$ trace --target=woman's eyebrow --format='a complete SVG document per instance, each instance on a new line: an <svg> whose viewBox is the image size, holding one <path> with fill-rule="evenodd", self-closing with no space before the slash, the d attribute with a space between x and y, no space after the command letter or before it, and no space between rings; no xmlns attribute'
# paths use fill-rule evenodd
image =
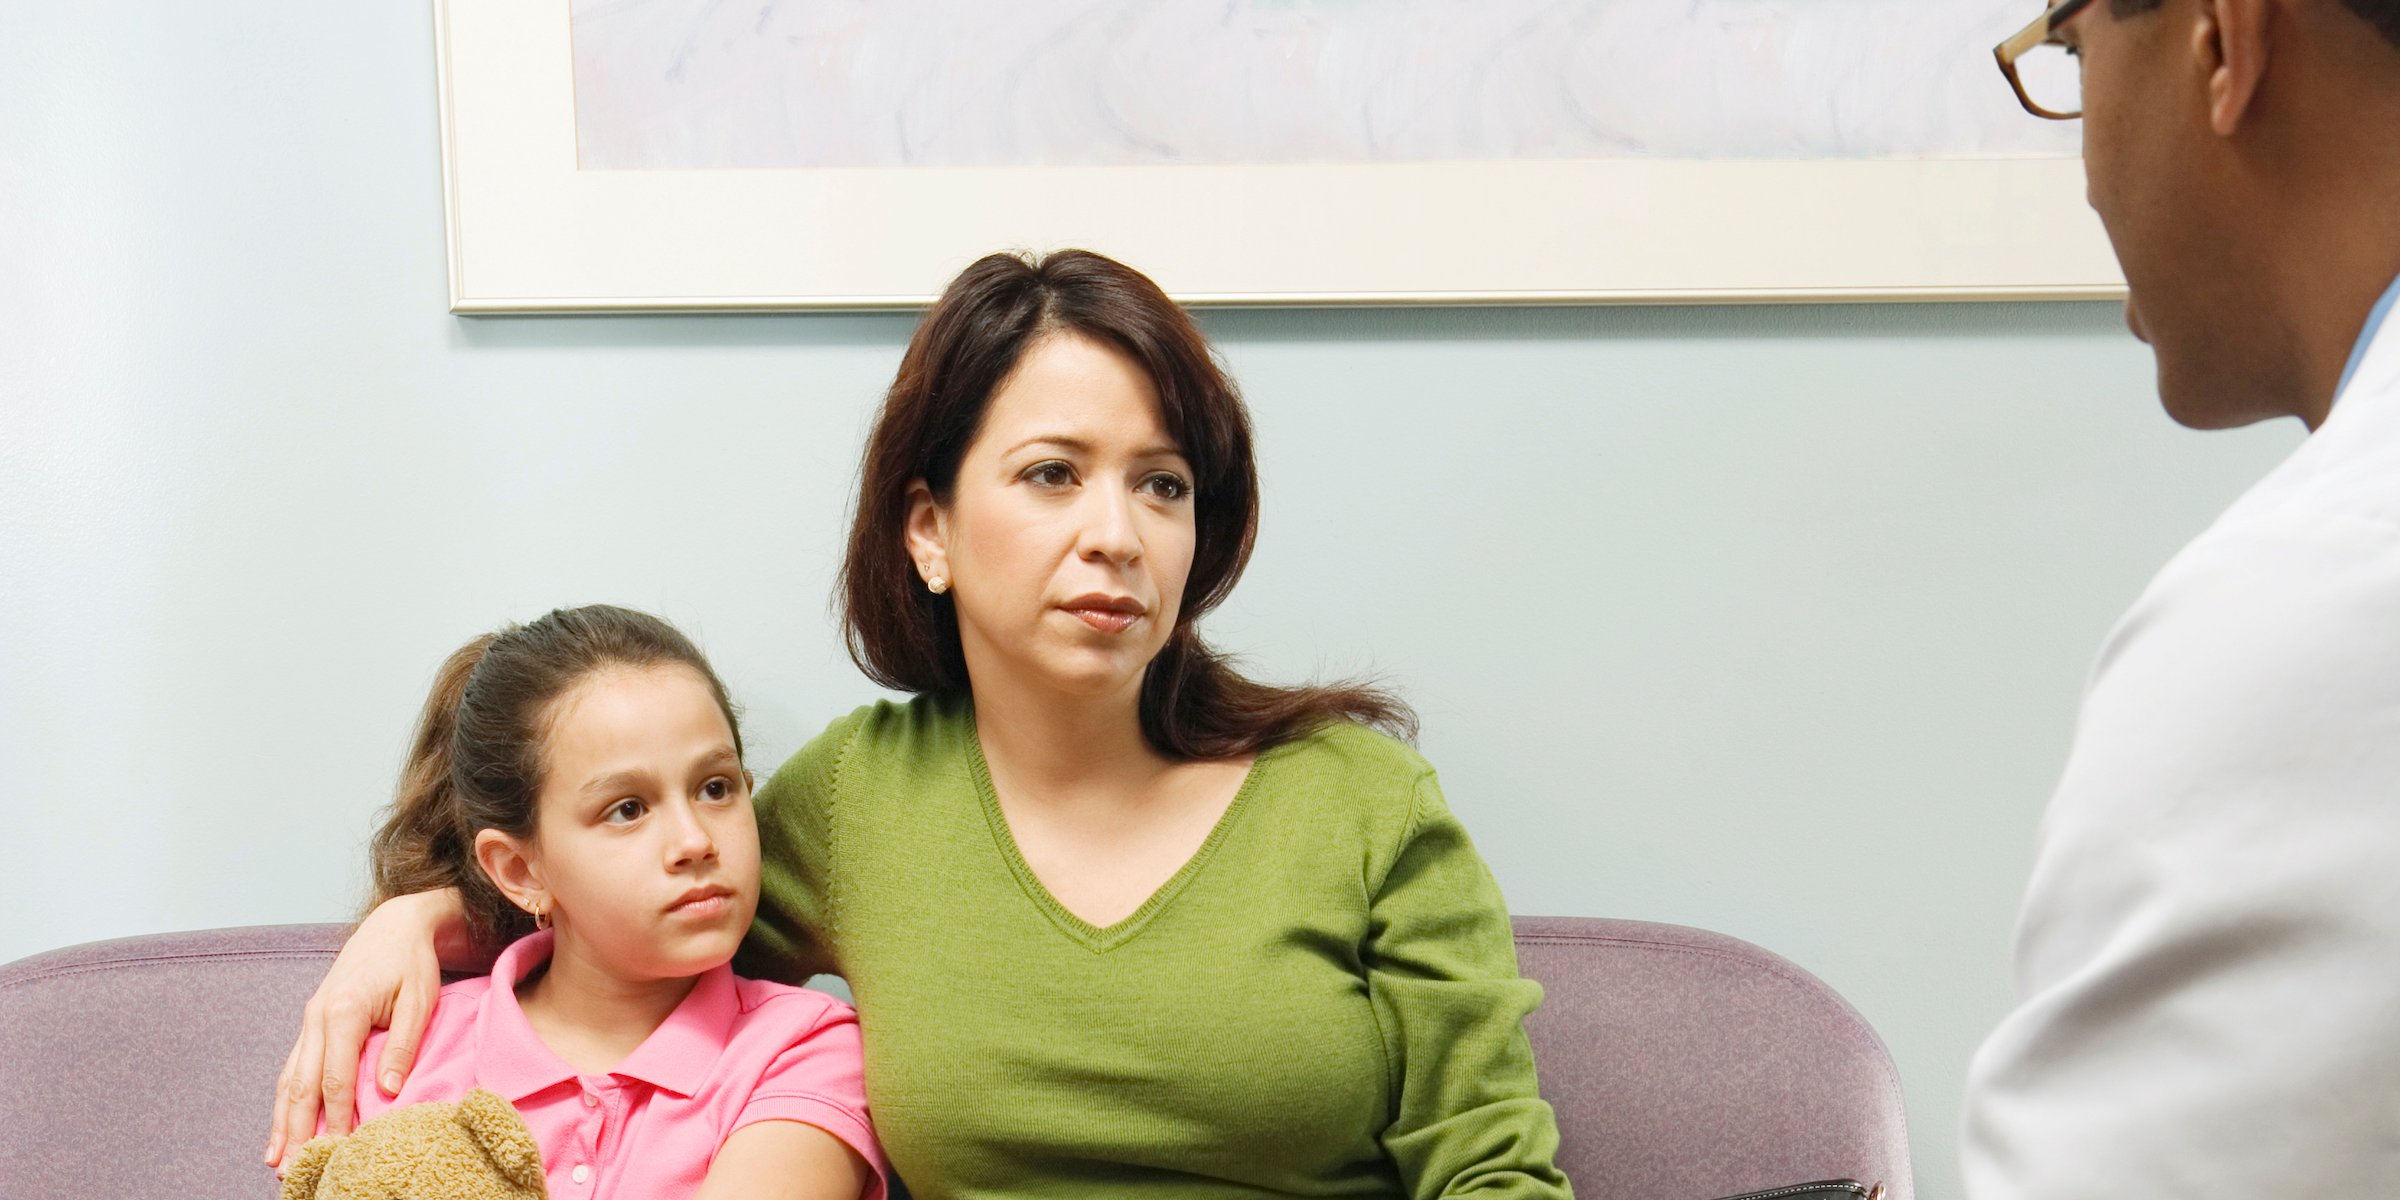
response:
<svg viewBox="0 0 2400 1200"><path fill-rule="evenodd" d="M1080 454L1093 454L1095 447L1088 440L1071 435L1059 434L1045 434L1026 439L1003 452L1003 457L1011 456L1031 447L1045 445ZM1134 457L1142 459L1168 457L1181 457L1183 452L1171 443L1158 443L1135 451Z"/></svg>
<svg viewBox="0 0 2400 1200"><path fill-rule="evenodd" d="M1078 453L1089 453L1092 448L1088 441L1070 435L1056 434L1043 434L1026 439L1008 449L1003 456L1012 455L1031 447L1045 445Z"/></svg>

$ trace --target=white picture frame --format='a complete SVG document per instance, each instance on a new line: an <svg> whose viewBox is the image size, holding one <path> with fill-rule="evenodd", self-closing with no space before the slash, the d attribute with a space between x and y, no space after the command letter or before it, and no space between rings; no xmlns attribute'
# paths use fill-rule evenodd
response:
<svg viewBox="0 0 2400 1200"><path fill-rule="evenodd" d="M1243 166L633 170L579 171L568 0L435 0L450 311L460 314L888 309L922 306L963 265L994 249L1090 247L1136 265L1182 301L1201 305L1699 303L2117 299L2125 286L2098 222L2084 201L2081 161L2058 157L1909 160L1623 160Z"/></svg>

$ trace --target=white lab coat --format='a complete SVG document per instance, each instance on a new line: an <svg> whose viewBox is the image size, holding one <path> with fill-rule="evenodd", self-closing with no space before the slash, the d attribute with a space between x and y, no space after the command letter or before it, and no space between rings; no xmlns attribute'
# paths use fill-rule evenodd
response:
<svg viewBox="0 0 2400 1200"><path fill-rule="evenodd" d="M2068 765L2046 817L2016 938L2019 1006L1984 1043L1970 1071L1962 1155L1970 1200L2359 1199L2400 1197L2400 317L2385 324L2319 430L2164 568L2109 637L2087 691Z"/></svg>

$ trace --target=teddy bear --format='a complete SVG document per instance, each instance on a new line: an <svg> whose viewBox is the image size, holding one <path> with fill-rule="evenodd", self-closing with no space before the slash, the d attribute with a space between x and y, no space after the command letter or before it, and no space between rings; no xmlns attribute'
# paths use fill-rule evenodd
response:
<svg viewBox="0 0 2400 1200"><path fill-rule="evenodd" d="M322 1136L301 1147L282 1184L281 1200L546 1200L546 1183L539 1147L522 1118L508 1101L490 1091L473 1090L456 1103L425 1103L394 1109L362 1124L347 1137Z"/></svg>

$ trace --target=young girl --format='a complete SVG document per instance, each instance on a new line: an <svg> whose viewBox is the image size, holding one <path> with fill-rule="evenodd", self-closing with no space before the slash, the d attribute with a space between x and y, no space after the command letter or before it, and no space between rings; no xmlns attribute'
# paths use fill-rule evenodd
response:
<svg viewBox="0 0 2400 1200"><path fill-rule="evenodd" d="M727 965L751 924L759 886L759 844L738 728L723 685L694 646L663 620L617 607L594 606L556 612L469 643L444 664L425 708L390 818L376 836L378 899L446 886L460 889L472 934L484 945L507 945L489 975L443 987L412 1071L397 1097L362 1088L358 1117L485 1088L515 1103L539 1143L553 1198L777 1197L840 1200L883 1196L885 1167L866 1114L858 1030L851 1008L818 992L736 977ZM366 1043L362 1066L380 1062L384 1034Z"/></svg>

